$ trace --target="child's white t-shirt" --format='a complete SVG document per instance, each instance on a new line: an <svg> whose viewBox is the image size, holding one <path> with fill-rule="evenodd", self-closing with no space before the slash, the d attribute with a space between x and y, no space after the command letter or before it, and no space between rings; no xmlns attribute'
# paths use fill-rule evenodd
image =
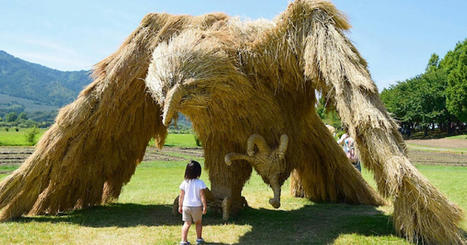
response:
<svg viewBox="0 0 467 245"><path fill-rule="evenodd" d="M200 190L207 188L205 184L202 180L198 179L192 179L190 180L184 180L181 184L179 188L185 191L184 199L183 202L183 206L186 207L198 207L202 206L202 204L200 196Z"/></svg>

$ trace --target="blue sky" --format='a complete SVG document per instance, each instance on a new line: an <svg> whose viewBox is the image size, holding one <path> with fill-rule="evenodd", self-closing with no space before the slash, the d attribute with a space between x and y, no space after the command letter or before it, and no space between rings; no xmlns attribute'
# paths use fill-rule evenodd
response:
<svg viewBox="0 0 467 245"><path fill-rule="evenodd" d="M230 15L253 19L260 18L271 19L283 11L288 4L288 0L249 0L208 0L122 1L95 1L86 0L74 1L42 0L0 0L0 49L20 58L60 70L74 70L87 69L116 50L122 42L136 27L144 15L149 12L165 12L169 13L198 15L211 12L224 12ZM361 0L333 0L334 4L347 15L353 27L348 35L367 61L374 80L380 89L423 72L430 55L435 52L443 57L448 50L453 49L456 43L467 38L467 0L390 0L381 1Z"/></svg>

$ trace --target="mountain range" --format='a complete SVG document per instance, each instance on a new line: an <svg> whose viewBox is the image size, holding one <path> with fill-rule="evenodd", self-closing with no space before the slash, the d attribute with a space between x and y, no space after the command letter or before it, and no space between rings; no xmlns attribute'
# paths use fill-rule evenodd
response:
<svg viewBox="0 0 467 245"><path fill-rule="evenodd" d="M61 71L50 68L23 60L0 50L0 108L17 104L24 106L25 111L50 110L59 108L73 101L82 89L91 82L90 71L80 70L82 71Z"/></svg>
<svg viewBox="0 0 467 245"><path fill-rule="evenodd" d="M58 109L71 102L76 98L80 91L92 81L90 75L91 71L61 71L26 61L0 50L0 116L4 116L7 112L25 112L29 114L29 117L38 120L53 121L55 114ZM182 128L191 128L191 123L184 115L180 114L178 120L178 125Z"/></svg>

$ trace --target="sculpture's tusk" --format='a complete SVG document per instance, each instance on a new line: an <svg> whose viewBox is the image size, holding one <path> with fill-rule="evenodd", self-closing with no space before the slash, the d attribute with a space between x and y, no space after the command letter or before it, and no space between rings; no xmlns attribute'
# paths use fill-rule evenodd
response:
<svg viewBox="0 0 467 245"><path fill-rule="evenodd" d="M229 167L232 163L232 161L237 160L245 160L249 162L251 164L253 164L251 157L243 154L237 153L229 153L225 155L225 162Z"/></svg>

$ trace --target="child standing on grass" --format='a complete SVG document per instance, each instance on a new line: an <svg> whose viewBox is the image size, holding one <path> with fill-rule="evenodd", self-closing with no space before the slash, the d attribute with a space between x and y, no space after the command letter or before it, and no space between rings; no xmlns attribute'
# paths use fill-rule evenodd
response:
<svg viewBox="0 0 467 245"><path fill-rule="evenodd" d="M205 242L202 238L202 215L207 213L206 212L207 205L204 190L206 186L202 180L198 179L201 174L201 165L197 161L191 160L191 162L187 164L183 181L180 186L179 207L178 212L182 214L182 219L184 222L182 229L182 239L180 243L182 245L186 245L190 244L187 240L187 235L190 227L193 222L195 223L197 236L196 244L202 244Z"/></svg>

